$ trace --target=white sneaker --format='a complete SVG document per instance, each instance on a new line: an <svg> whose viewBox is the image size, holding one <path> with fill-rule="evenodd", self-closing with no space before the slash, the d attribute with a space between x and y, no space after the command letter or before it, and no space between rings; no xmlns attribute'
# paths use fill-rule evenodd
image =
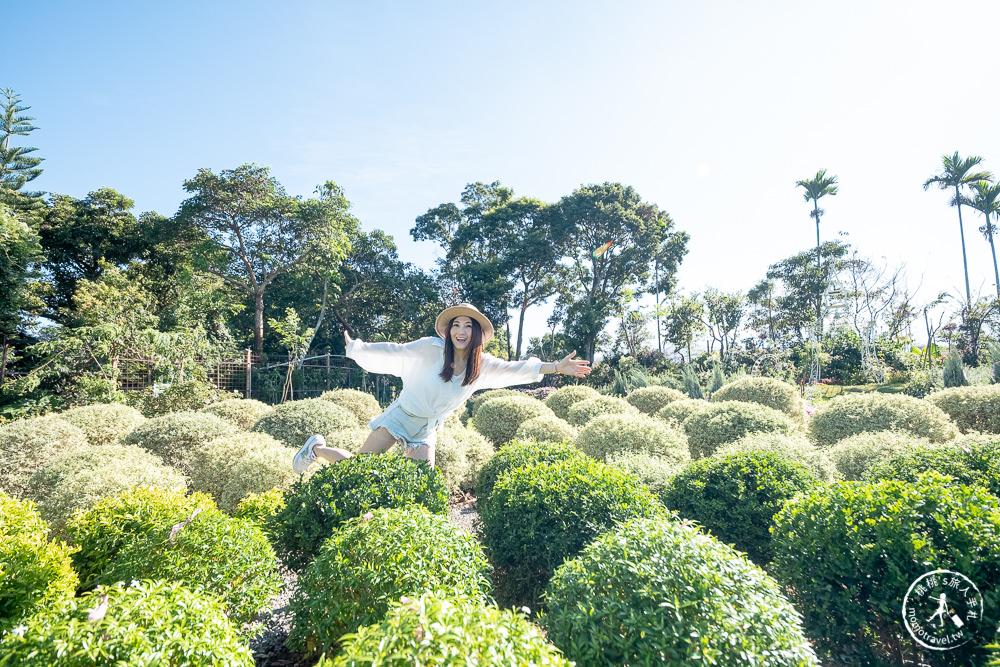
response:
<svg viewBox="0 0 1000 667"><path fill-rule="evenodd" d="M296 474L303 474L312 463L316 461L317 457L313 449L315 445L325 445L325 437L319 434L315 434L309 438L295 455L292 463L293 469Z"/></svg>

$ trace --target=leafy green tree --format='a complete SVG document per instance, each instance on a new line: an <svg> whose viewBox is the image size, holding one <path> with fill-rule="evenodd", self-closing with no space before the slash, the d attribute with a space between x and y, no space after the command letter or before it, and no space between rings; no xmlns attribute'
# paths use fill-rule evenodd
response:
<svg viewBox="0 0 1000 667"><path fill-rule="evenodd" d="M593 360L598 339L615 312L625 289L634 289L637 296L645 290L668 290L683 256L686 252L687 233L673 231L673 220L654 204L644 202L633 188L616 182L581 187L555 204L552 227L556 243L563 248L570 262L566 286L567 308L566 334L578 341L582 357ZM654 261L658 264L659 284L651 287ZM602 252L595 252L610 242L611 246Z"/></svg>
<svg viewBox="0 0 1000 667"><path fill-rule="evenodd" d="M961 206L963 202L961 190L973 183L992 180L992 175L987 171L976 172L972 170L982 162L983 158L975 156L962 159L957 151L951 156L946 155L942 156L942 172L926 180L923 186L925 191L932 185L936 185L943 190L954 188L954 195L949 205L956 207L958 212L966 291L966 305L972 305L971 292L969 284L968 269L966 250L964 239L964 230L961 213Z"/></svg>
<svg viewBox="0 0 1000 667"><path fill-rule="evenodd" d="M834 196L839 192L836 183L836 176L826 176L826 169L818 171L814 179L801 180L796 182L796 187L801 187L805 189L804 197L807 202L812 201L813 209L809 215L816 220L817 250L820 246L819 222L824 211L818 207L818 200L825 196ZM818 267L821 260L818 252L816 260Z"/></svg>
<svg viewBox="0 0 1000 667"><path fill-rule="evenodd" d="M745 312L746 300L740 291L728 293L709 287L702 296L706 312L706 318L705 325L713 340L720 343L720 354L724 358L729 350L735 342L736 333L741 325Z"/></svg>
<svg viewBox="0 0 1000 667"><path fill-rule="evenodd" d="M2 345L0 356L0 386L3 386L6 376L11 339L16 336L39 309L41 304L29 281L38 275L35 266L43 258L38 236L31 227L0 203L0 300L0 338Z"/></svg>
<svg viewBox="0 0 1000 667"><path fill-rule="evenodd" d="M749 324L758 331L762 331L768 339L773 341L777 339L778 323L778 307L776 285L774 281L769 279L763 279L747 292L747 302L751 308L749 315Z"/></svg>
<svg viewBox="0 0 1000 667"><path fill-rule="evenodd" d="M348 223L350 205L339 186L330 180L316 189L317 197L309 199L289 196L267 168L252 164L245 164L217 175L202 168L195 177L184 182L184 189L194 194L182 203L176 218L179 224L189 226L205 235L205 240L195 248L197 267L219 278L254 299L254 348L258 354L263 352L264 328L264 296L276 277L310 264L338 265L349 249L345 229Z"/></svg>
<svg viewBox="0 0 1000 667"><path fill-rule="evenodd" d="M979 230L990 244L992 258L994 266L997 295L1000 299L1000 271L998 271L996 254L993 238L997 230L997 225L990 221L991 214L996 219L1000 214L1000 184L992 184L986 181L980 181L970 184L974 194L973 199L963 198L964 203L985 216L985 223Z"/></svg>
<svg viewBox="0 0 1000 667"><path fill-rule="evenodd" d="M782 288L781 293L774 300L777 307L775 324L778 333L792 336L801 342L805 337L805 333L822 315L823 299L832 279L842 268L842 260L849 250L849 245L836 241L827 241L817 248L794 255L770 266L766 275L769 281L780 281ZM818 266L814 259L820 254L827 260Z"/></svg>
<svg viewBox="0 0 1000 667"><path fill-rule="evenodd" d="M11 138L15 136L26 136L38 128L32 124L33 117L21 115L31 107L20 105L20 96L10 89L0 89L0 205L4 205L16 211L26 212L39 210L43 205L40 192L21 191L23 187L41 174L43 170L38 166L44 159L32 155L38 148L11 145Z"/></svg>
<svg viewBox="0 0 1000 667"><path fill-rule="evenodd" d="M667 312L665 338L669 343L673 344L679 353L686 348L688 354L686 363L690 364L693 360L692 344L697 334L704 330L704 305L699 299L697 293L690 296L680 295L672 300L667 307Z"/></svg>

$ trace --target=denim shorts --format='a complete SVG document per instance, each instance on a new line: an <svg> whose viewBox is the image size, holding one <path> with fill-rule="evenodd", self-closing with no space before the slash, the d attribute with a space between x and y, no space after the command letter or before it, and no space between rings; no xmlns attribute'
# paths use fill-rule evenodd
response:
<svg viewBox="0 0 1000 667"><path fill-rule="evenodd" d="M431 419L412 414L403 408L397 403L393 403L381 414L369 423L372 430L384 428L407 450L413 449L423 446L432 446L436 444L437 436L435 425Z"/></svg>

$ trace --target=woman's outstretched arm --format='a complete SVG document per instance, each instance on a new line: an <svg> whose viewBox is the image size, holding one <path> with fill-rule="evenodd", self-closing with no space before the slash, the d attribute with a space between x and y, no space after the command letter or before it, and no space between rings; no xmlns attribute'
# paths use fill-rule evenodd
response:
<svg viewBox="0 0 1000 667"><path fill-rule="evenodd" d="M388 374L405 378L408 369L413 366L413 362L418 361L425 356L431 357L437 353L435 347L437 339L431 338L424 338L404 344L384 342L376 343L366 343L358 339L352 339L345 330L346 356L355 360L361 367L370 372Z"/></svg>
<svg viewBox="0 0 1000 667"><path fill-rule="evenodd" d="M534 357L519 361L505 361L492 358L492 362L485 376L483 384L484 388L500 388L524 384L528 384L540 381L543 375L559 372L577 377L583 377L591 372L588 360L574 360L575 352L557 362L541 362L538 358Z"/></svg>

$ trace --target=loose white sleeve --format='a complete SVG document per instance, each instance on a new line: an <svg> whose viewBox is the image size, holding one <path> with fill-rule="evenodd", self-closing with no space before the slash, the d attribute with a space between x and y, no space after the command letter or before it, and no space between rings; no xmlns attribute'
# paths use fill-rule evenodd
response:
<svg viewBox="0 0 1000 667"><path fill-rule="evenodd" d="M482 383L482 388L500 388L517 385L539 382L543 376L541 372L542 361L536 357L532 357L519 361L506 361L490 357L488 365L485 364Z"/></svg>
<svg viewBox="0 0 1000 667"><path fill-rule="evenodd" d="M394 375L405 379L411 369L423 362L428 361L437 354L437 349L442 346L434 341L441 340L431 337L426 337L404 344L384 342L380 343L367 343L354 338L346 349L346 356L355 360L361 367L370 372L375 373Z"/></svg>

